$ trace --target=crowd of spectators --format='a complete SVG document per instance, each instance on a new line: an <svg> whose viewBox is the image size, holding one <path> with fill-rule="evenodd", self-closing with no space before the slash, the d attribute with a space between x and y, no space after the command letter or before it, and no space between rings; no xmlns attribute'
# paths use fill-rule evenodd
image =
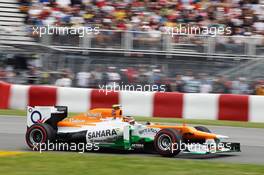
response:
<svg viewBox="0 0 264 175"><path fill-rule="evenodd" d="M146 32L139 34L133 34L133 40L136 48L145 49L153 48L156 50L161 48L162 32L167 32L166 28L171 27L179 28L179 25L188 27L190 31L191 25L203 29L203 27L209 28L212 27L230 29L224 35L237 37L219 37L216 41L216 53L245 53L245 48L244 44L250 41L245 37L253 36L255 39L250 42L261 48L256 52L263 54L264 38L264 0L20 0L21 4L21 11L27 14L26 20L26 24L36 26L86 27L97 28L101 30L136 31ZM93 35L95 47L112 47L110 48L121 47L117 43L121 43L121 37L119 33L113 33L109 32L100 32L100 35ZM182 38L176 35L171 41L175 43L191 44L202 47L205 41L201 38L194 36L190 36ZM71 36L71 39L60 36L52 40L55 44L70 45L78 45L80 38ZM30 30L30 33L39 41L39 35Z"/></svg>
<svg viewBox="0 0 264 175"><path fill-rule="evenodd" d="M25 22L28 25L41 26L92 27L98 27L102 30L117 30L144 31L150 34L144 38L139 42L150 42L155 44L155 38L159 38L166 27L177 27L179 24L184 25L212 27L230 27L232 32L227 35L238 36L257 36L256 45L264 45L263 37L264 35L264 0L110 0L20 0L21 5L20 10L27 14ZM160 68L132 67L118 68L113 66L107 67L102 67L98 66L88 71L82 71L74 74L69 70L65 70L57 72L49 72L41 71L33 67L27 72L17 72L11 67L0 69L0 79L13 83L32 84L53 84L59 86L93 88L98 88L98 85L106 85L115 83L122 84L149 84L166 85L166 91L172 91L192 93L223 93L246 94L255 94L264 95L264 82L260 81L253 82L243 77L238 77L234 79L228 79L227 77L213 76L202 73L199 74L189 71L172 76L167 74ZM240 53L239 48L245 48L243 45L243 39L239 38L232 39L225 37L220 37L217 43L217 49L227 50L235 45L242 46L234 50ZM106 45L113 46L107 43L108 36L112 32L105 32L102 36L97 38L97 41ZM114 42L117 38L114 34Z"/></svg>
<svg viewBox="0 0 264 175"><path fill-rule="evenodd" d="M120 68L112 66L106 67L96 66L90 71L81 71L74 74L68 69L57 72L49 72L41 71L33 67L26 72L17 72L9 66L6 69L0 68L0 80L12 83L25 84L46 84L64 87L94 88L99 88L103 86L117 86L132 85L136 86L139 85L144 86L149 85L151 86L156 85L159 87L165 87L159 91L163 91L164 88L167 92L199 93L221 93L225 94L229 93L234 94L249 94L264 95L264 80L250 81L243 77L240 77L232 79L222 76L211 76L204 73L195 74L191 71L188 71L183 74L178 74L174 76L170 76L164 73L162 69L145 66ZM130 90L129 88L124 90Z"/></svg>
<svg viewBox="0 0 264 175"><path fill-rule="evenodd" d="M232 32L231 35L264 35L264 16L263 12L264 8L264 0L178 0L20 0L22 5L20 9L28 14L26 23L34 25L47 25L70 26L83 26L98 25L101 29L124 30L134 30L139 31L146 30L155 32L156 31L162 31L164 26L175 26L178 24L186 24L202 26L228 26L232 28Z"/></svg>

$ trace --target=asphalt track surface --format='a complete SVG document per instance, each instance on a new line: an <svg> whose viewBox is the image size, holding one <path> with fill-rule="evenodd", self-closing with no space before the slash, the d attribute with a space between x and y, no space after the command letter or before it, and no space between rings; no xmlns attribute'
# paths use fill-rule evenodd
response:
<svg viewBox="0 0 264 175"><path fill-rule="evenodd" d="M207 155L200 155L182 154L178 155L175 159L191 159L200 160L230 162L239 163L260 164L264 164L264 129L250 128L231 127L217 126L206 126L213 132L219 134L226 135L230 137L230 141L235 142L240 142L242 152L236 153L229 153L214 155L215 154ZM26 121L26 117L6 116L0 116L0 150L30 151L27 146L25 142ZM151 156L155 157L160 155L142 154L136 153L138 155L147 156ZM130 156L130 154L127 155Z"/></svg>

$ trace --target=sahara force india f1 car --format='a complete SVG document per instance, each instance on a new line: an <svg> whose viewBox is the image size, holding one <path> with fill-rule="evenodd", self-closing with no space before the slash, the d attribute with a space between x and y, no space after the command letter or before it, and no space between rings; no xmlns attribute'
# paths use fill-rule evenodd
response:
<svg viewBox="0 0 264 175"><path fill-rule="evenodd" d="M48 142L81 143L94 143L101 149L129 150L133 151L139 149L143 149L147 151L151 151L167 157L171 157L175 156L181 152L186 153L206 154L211 153L236 152L240 152L240 143L223 142L229 137L212 133L207 128L202 126L192 127L184 125L167 125L153 124L149 122L145 124L138 123L131 117L123 116L119 105L113 105L113 108L98 108L90 110L86 113L71 117L68 117L67 107L63 106L47 107L27 107L27 124L26 141L29 147L33 149L37 145L44 144Z"/></svg>

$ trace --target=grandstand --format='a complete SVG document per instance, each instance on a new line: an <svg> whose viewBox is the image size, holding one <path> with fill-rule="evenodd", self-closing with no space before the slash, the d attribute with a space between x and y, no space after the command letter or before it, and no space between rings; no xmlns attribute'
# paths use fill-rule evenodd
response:
<svg viewBox="0 0 264 175"><path fill-rule="evenodd" d="M3 61L8 57L13 53L13 57L22 57L31 58L35 54L42 62L41 71L57 71L68 67L74 73L81 71L90 71L97 65L113 66L122 69L139 65L150 65L154 68L161 68L168 77L174 77L178 75L182 75L191 70L195 74L203 73L213 76L224 76L233 79L242 76L248 78L260 77L262 68L264 55L264 32L262 11L264 6L262 1L248 3L243 1L234 5L217 1L212 5L206 1L194 2L187 4L178 4L174 1L168 1L168 5L158 1L152 1L146 4L140 1L134 1L130 5L125 1L99 1L103 3L80 1L56 1L52 3L48 1L34 1L0 0L0 46ZM233 31L231 35L194 35L178 34L173 37L164 30L165 25L173 25L174 22L199 25L205 23L207 20L219 26L232 26ZM47 27L46 24L58 27L69 27L73 29L80 27L99 27L100 32L96 34L85 35L81 38L78 34L68 35L48 34L41 36L33 32L33 27ZM239 19L243 19L247 26L239 25ZM254 21L246 21L250 15L255 17ZM230 19L223 13L229 13L235 20ZM168 10L167 14L162 14L164 10ZM158 6L160 9L152 9ZM193 17L192 13L198 15ZM245 8L245 12L240 10Z"/></svg>
<svg viewBox="0 0 264 175"><path fill-rule="evenodd" d="M0 49L4 51L7 49L15 50L12 47L12 45L17 44L32 44L34 40L28 35L27 29L25 25L25 20L26 14L23 14L20 10L20 4L16 1L18 0L1 0L0 3Z"/></svg>

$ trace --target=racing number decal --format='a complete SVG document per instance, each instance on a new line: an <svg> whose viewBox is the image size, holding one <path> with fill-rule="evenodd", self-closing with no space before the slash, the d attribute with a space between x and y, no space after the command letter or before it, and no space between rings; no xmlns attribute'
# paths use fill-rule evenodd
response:
<svg viewBox="0 0 264 175"><path fill-rule="evenodd" d="M32 111L31 117L31 121L34 123L40 123L42 119L42 116L40 112L38 111L34 111L33 113Z"/></svg>

